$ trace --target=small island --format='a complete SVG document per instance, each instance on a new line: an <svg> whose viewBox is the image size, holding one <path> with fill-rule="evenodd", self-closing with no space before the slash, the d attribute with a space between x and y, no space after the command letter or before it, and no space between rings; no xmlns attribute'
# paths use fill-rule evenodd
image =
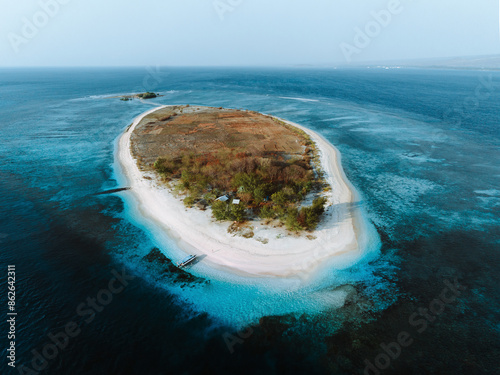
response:
<svg viewBox="0 0 500 375"><path fill-rule="evenodd" d="M119 97L121 101L129 101L135 99L151 99L156 98L161 96L162 95L152 92L144 92L146 93L141 93L137 94L120 96ZM114 98L118 98L116 97L111 97Z"/></svg>
<svg viewBox="0 0 500 375"><path fill-rule="evenodd" d="M251 111L184 105L158 107L138 117L119 140L118 158L140 212L177 239L179 247L189 254L206 254L204 262L219 268L240 274L256 276L302 277L335 256L361 257L368 241L364 220L355 204L357 194L342 171L337 150L319 135L304 127L275 117Z"/></svg>

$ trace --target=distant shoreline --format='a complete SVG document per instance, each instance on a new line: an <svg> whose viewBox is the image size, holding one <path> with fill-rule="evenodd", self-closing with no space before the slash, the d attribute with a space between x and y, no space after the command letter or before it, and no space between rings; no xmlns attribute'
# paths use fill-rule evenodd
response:
<svg viewBox="0 0 500 375"><path fill-rule="evenodd" d="M187 210L182 202L172 194L167 188L157 181L153 173L140 171L130 151L130 137L136 127L144 117L167 106L162 106L140 114L118 140L117 157L141 215L149 219L177 240L177 245L187 254L207 255L203 262L215 268L241 275L263 277L295 277L308 278L319 267L337 259L343 264L348 265L363 257L367 249L369 238L367 225L358 206L359 196L352 185L347 179L340 164L340 154L331 144L318 134L303 126L274 117L306 132L316 144L320 154L321 165L327 182L332 188L326 195L329 205L312 239L282 235L283 230L270 228L256 224L254 230L256 237L266 237L267 243L260 242L253 238L233 237L226 232L230 223L217 223L211 216L211 211Z"/></svg>

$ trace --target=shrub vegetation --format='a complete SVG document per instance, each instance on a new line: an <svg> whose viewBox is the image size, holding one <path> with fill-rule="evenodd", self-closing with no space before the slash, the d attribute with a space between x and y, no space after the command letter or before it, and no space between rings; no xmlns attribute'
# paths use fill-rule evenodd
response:
<svg viewBox="0 0 500 375"><path fill-rule="evenodd" d="M262 218L281 220L291 231L313 230L318 223L326 202L325 198L317 198L310 207L304 207L299 210L297 206L312 189L321 187L321 182L315 175L309 158L297 158L285 160L283 156L271 153L264 155L255 156L249 153L226 151L221 151L202 155L188 153L176 158L158 158L154 164L154 169L167 181L178 181L177 189L187 195L183 202L190 207L201 199L205 199L211 206L214 217L219 220L245 221L248 211ZM239 198L240 204L233 204L232 199L222 202L214 198L225 194Z"/></svg>

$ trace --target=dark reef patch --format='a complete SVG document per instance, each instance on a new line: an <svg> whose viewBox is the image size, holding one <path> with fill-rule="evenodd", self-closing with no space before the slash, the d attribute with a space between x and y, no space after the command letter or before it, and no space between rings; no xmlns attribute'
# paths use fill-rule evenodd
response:
<svg viewBox="0 0 500 375"><path fill-rule="evenodd" d="M209 284L210 281L193 275L179 268L156 247L155 246L147 255L142 258L144 264L146 264L148 269L158 271L162 278L167 278L174 283L183 283L182 287L189 286L193 286L196 284Z"/></svg>

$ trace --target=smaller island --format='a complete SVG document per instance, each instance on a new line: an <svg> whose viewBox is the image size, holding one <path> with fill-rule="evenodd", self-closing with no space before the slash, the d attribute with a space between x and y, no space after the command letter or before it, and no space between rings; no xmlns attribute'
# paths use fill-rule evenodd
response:
<svg viewBox="0 0 500 375"><path fill-rule="evenodd" d="M141 93L137 94L120 96L119 97L121 101L129 101L135 99L151 99L163 96L158 93L150 92L144 92L146 93ZM115 96L111 98L119 98Z"/></svg>

